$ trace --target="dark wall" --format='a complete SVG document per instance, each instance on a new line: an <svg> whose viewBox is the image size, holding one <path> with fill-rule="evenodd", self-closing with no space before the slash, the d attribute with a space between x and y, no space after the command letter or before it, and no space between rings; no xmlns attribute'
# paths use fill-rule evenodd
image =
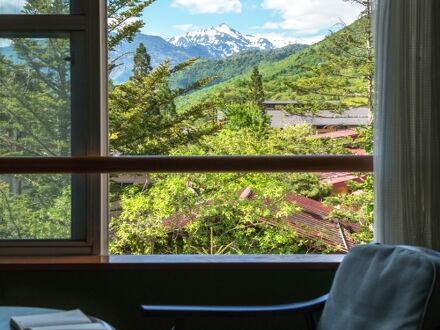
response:
<svg viewBox="0 0 440 330"><path fill-rule="evenodd" d="M335 271L328 270L216 270L212 269L198 270L147 270L86 270L4 271L0 272L0 305L33 306L67 309L80 308L85 312L108 321L118 330L134 330L147 329L156 330L170 330L171 320L155 320L143 318L140 311L140 304L264 304L293 302L315 297L328 292ZM226 329L231 330L262 329L303 329L303 319L268 320L264 319L254 320L188 320L188 330Z"/></svg>

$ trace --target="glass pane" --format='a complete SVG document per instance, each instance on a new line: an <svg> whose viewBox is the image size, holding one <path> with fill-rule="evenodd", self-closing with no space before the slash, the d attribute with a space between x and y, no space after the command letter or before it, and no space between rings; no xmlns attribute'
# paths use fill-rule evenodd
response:
<svg viewBox="0 0 440 330"><path fill-rule="evenodd" d="M67 239L71 239L71 180L70 175L2 175L0 178L0 240L18 240Z"/></svg>
<svg viewBox="0 0 440 330"><path fill-rule="evenodd" d="M374 64L372 42L371 5L369 1L320 0L310 1L222 1L215 5L206 6L197 1L168 1L158 1L146 8L142 18L145 25L131 42L123 41L110 49L110 148L114 154L135 155L292 155L369 153L372 141L368 139L374 117L373 100L373 78ZM117 19L109 19L109 24L115 31ZM110 40L118 40L113 31L109 36Z"/></svg>
<svg viewBox="0 0 440 330"><path fill-rule="evenodd" d="M29 14L33 15L38 14L50 14L54 15L59 14L69 14L70 8L70 0L8 0L0 0L0 14L7 14L11 15L22 14Z"/></svg>
<svg viewBox="0 0 440 330"><path fill-rule="evenodd" d="M110 253L115 254L260 254L345 253L356 244L372 241L373 210L373 179L371 175L355 173L281 173L277 174L257 173L145 174L124 174L111 176L110 223Z"/></svg>
<svg viewBox="0 0 440 330"><path fill-rule="evenodd" d="M70 142L71 138L71 83L70 42L68 38L14 38L14 39L0 39L0 156L68 156L71 152Z"/></svg>

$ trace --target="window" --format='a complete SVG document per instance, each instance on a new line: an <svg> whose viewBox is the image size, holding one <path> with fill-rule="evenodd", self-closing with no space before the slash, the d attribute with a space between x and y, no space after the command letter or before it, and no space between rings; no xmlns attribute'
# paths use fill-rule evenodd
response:
<svg viewBox="0 0 440 330"><path fill-rule="evenodd" d="M176 253L244 253L337 252L346 250L342 217L355 218L352 208L365 208L369 213L362 226L367 228L359 241L367 241L372 235L372 177L363 174L313 173L313 167L303 166L304 173L287 173L299 170L301 160L329 161L324 155L332 155L344 162L365 160L369 157L337 157L357 153L368 154L356 129L369 124L372 95L372 48L367 46L371 35L368 1L362 1L362 8L358 8L359 1L315 1L313 8L293 2L273 4L268 1L246 1L236 1L236 9L219 2L208 8L193 3L157 1L145 10L144 19L147 25L132 43L122 43L111 52L110 59L115 64L110 76L110 150L114 155L135 156L155 155L170 156L199 156L200 164L193 159L163 158L164 164L142 175L111 175L110 252L123 254ZM323 201L336 203L332 217L307 213L309 223L316 220L315 227L298 228L299 220L283 221L310 204L327 211ZM342 184L353 179L366 182L362 188L356 188L351 200L331 196L326 182L335 182L334 189L345 189ZM313 230L317 241L328 223L332 223L334 238L329 248L306 243ZM342 14L349 22L327 38L322 30L321 20L337 23ZM295 29L303 30L301 34L324 39L321 43L310 45L298 38ZM315 32L299 27L299 12L303 13ZM267 31L272 29L281 33L278 40ZM362 199L363 188L369 189L369 198ZM345 164L326 169L343 171ZM283 23L267 22L275 17ZM280 157L245 158L264 155ZM171 174L161 173L166 165ZM197 56L202 57L197 62L190 59ZM202 173L180 173L186 170ZM371 133L371 126L362 133ZM346 201L345 209L337 210ZM183 160L189 161L184 169Z"/></svg>
<svg viewBox="0 0 440 330"><path fill-rule="evenodd" d="M15 170L16 165L38 163L52 164L61 159L70 161L74 158L105 155L106 150L105 87L105 47L94 47L101 44L105 35L105 2L73 0L38 3L0 1L0 53L1 71L0 84L1 94L0 161L8 164L10 174L0 177L1 214L4 221L0 226L0 254L101 254L101 201L106 190L102 188L101 174L61 174L44 168L36 174L32 169L20 172Z"/></svg>
<svg viewBox="0 0 440 330"><path fill-rule="evenodd" d="M280 180L297 172L328 172L333 171L372 172L372 156L337 155L340 145L328 152L321 146L328 142L311 141L310 148L296 150L294 142L289 156L272 151L277 137L267 138L271 147L268 152L238 151L226 142L222 149L213 144L210 153L203 153L196 148L178 152L173 151L175 141L189 141L198 134L215 129L225 114L232 117L238 126L242 122L243 109L232 106L219 112L218 105L209 104L203 109L195 107L183 117L176 111L175 104L161 102L172 92L167 84L162 83L149 89L135 80L131 81L129 96L126 89L112 86L111 106L115 109L110 115L112 152L114 156L107 158L107 94L105 35L105 0L72 0L68 2L59 1L60 10L38 12L41 16L32 11L24 12L0 7L2 15L0 22L0 60L12 69L0 78L3 107L0 148L2 158L0 164L0 188L4 201L14 199L14 204L23 206L16 210L9 210L7 203L0 211L13 218L13 226L3 233L0 222L0 252L7 254L105 254L107 250L107 173L111 173L116 189L123 188L126 183L120 173L147 173L172 179L186 177L185 188L196 192L200 187L191 185L206 173L227 173L238 178L237 173L245 172L269 180L275 177ZM143 115L128 117L123 104L130 98L140 100L154 88L162 97L155 99L153 115L160 119L174 116L171 127L165 123L165 131L155 131L154 121L150 121L150 135L130 127ZM244 110L251 115L251 125L267 125L268 118L253 104ZM245 199L253 193L252 187L237 186L237 193ZM280 106L293 107L295 103L279 104L270 101L258 105L275 110ZM174 70L169 66L152 78L162 79L161 74L169 75ZM19 230L21 222L36 229L28 232ZM213 247L211 254L222 250L228 243ZM319 124L320 132L325 135L329 125ZM251 137L236 135L231 137L237 142ZM162 150L161 142L164 138L168 141L167 151ZM203 247L197 247L193 252L204 253ZM290 139L290 131L286 129L285 139ZM259 72L255 72L253 80L258 81ZM138 148L139 139L147 143ZM260 141L255 141L255 149L261 146ZM243 81L239 82L239 89L243 91ZM201 117L200 110L209 111ZM292 119L282 117L278 122ZM324 100L324 105L334 105ZM129 182L135 177L129 174ZM136 189L146 188L139 184ZM50 51L56 46L57 52ZM151 72L147 65L144 69Z"/></svg>

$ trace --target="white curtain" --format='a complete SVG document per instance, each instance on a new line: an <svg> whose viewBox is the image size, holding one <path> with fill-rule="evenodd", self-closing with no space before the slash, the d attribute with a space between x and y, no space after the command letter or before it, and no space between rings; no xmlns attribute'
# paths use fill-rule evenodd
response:
<svg viewBox="0 0 440 330"><path fill-rule="evenodd" d="M440 0L376 0L375 25L377 111L375 121L376 132L375 141L375 174L376 182L375 235L378 242L389 244L405 244L423 246L440 250L440 77Z"/></svg>

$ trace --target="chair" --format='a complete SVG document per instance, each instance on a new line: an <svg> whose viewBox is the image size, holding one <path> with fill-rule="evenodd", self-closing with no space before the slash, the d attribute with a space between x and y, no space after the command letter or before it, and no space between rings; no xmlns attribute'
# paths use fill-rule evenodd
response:
<svg viewBox="0 0 440 330"><path fill-rule="evenodd" d="M329 294L307 302L282 305L262 306L165 306L143 305L142 309L145 317L154 317L173 318L177 320L174 330L183 330L184 320L188 318L275 317L289 316L302 313L306 318L309 329L328 330L398 330L427 330L440 329L440 253L428 249L405 246L376 245L357 246L346 256L337 271ZM315 323L317 312L323 311L319 320Z"/></svg>

